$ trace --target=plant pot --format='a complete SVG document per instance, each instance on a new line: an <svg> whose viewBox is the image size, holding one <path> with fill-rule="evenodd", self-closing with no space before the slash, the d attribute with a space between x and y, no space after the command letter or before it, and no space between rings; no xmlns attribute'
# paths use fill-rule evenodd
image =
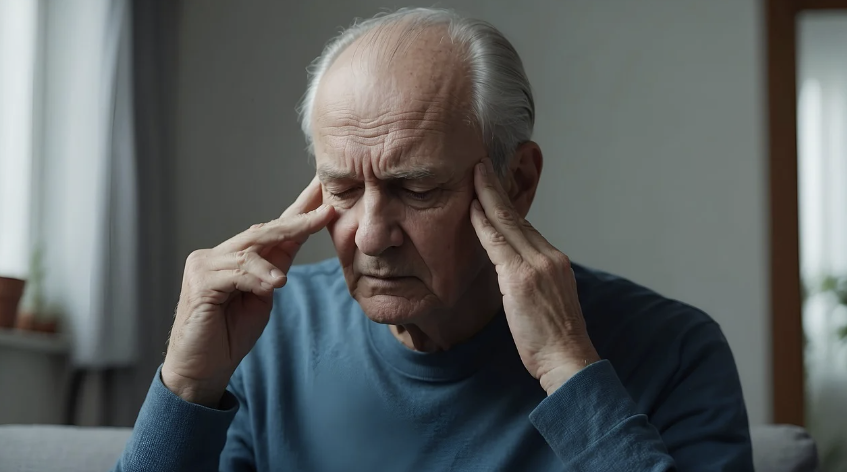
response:
<svg viewBox="0 0 847 472"><path fill-rule="evenodd" d="M58 329L58 324L56 319L43 319L34 313L23 310L18 313L14 328L20 330L47 333L56 333Z"/></svg>
<svg viewBox="0 0 847 472"><path fill-rule="evenodd" d="M5 277L0 277L0 328L10 328L14 326L19 304L23 294L25 285L25 280Z"/></svg>

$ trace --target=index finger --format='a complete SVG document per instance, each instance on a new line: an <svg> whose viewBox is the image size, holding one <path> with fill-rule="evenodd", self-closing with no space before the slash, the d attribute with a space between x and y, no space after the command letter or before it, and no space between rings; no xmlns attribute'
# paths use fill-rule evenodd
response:
<svg viewBox="0 0 847 472"><path fill-rule="evenodd" d="M537 250L528 239L522 228L523 223L521 217L513 207L499 181L490 159L486 158L475 166L474 184L477 198L486 217L492 225L519 254L526 255Z"/></svg>
<svg viewBox="0 0 847 472"><path fill-rule="evenodd" d="M322 201L321 185L317 175L315 176L306 188L302 191L293 204L288 207L280 216L280 218L309 212L321 205Z"/></svg>
<svg viewBox="0 0 847 472"><path fill-rule="evenodd" d="M334 208L330 205L321 205L317 209L301 214L295 214L278 219L265 224L258 224L217 246L225 252L233 252L243 250L249 250L260 251L266 247L279 245L285 242L291 242L298 246L304 242L310 235L319 231L328 224L335 216Z"/></svg>

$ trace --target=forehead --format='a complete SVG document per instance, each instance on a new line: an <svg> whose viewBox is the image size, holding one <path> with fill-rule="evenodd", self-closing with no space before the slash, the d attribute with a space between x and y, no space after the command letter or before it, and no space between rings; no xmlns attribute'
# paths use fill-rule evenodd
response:
<svg viewBox="0 0 847 472"><path fill-rule="evenodd" d="M419 168L429 166L452 167L463 164L463 157L480 153L481 136L469 118L468 84L462 63L449 41L442 41L443 32L435 30L419 34L409 44L408 40L401 49L392 43L391 32L383 32L380 41L365 36L342 52L321 80L315 99L311 125L316 156L320 166L334 160L336 166L350 167L365 160L376 163L379 168Z"/></svg>
<svg viewBox="0 0 847 472"><path fill-rule="evenodd" d="M445 98L437 97L427 100L405 96L401 93L387 92L381 95L385 98L378 104L355 98L346 103L342 101L336 102L320 112L313 128L316 157L359 161L377 159L391 166L406 164L411 167L427 165L440 158L447 158L454 154L461 154L475 135L474 130L464 118L462 111Z"/></svg>

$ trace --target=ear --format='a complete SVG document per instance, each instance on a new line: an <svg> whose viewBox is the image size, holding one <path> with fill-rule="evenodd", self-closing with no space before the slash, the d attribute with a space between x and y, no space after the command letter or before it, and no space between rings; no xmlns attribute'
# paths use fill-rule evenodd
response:
<svg viewBox="0 0 847 472"><path fill-rule="evenodd" d="M522 217L526 217L533 201L540 178L543 165L543 158L541 150L537 143L530 141L519 146L509 164L503 183L505 189L514 207Z"/></svg>

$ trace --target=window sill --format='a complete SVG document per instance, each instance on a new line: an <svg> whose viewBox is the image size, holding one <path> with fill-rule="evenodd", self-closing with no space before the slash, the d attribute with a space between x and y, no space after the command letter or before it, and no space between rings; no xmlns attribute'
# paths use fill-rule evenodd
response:
<svg viewBox="0 0 847 472"><path fill-rule="evenodd" d="M53 334L7 329L0 329L0 348L9 348L49 354L65 354L69 352L70 344L67 338L60 334Z"/></svg>

